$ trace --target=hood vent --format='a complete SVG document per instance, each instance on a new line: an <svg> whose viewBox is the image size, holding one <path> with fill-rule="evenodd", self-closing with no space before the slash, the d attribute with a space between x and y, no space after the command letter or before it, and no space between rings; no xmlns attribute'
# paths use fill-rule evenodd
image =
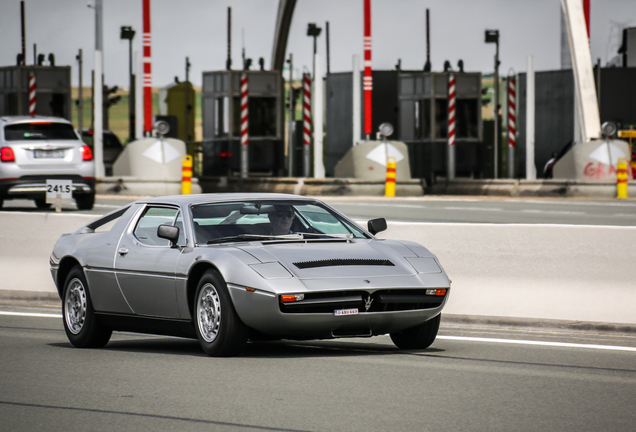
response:
<svg viewBox="0 0 636 432"><path fill-rule="evenodd" d="M395 266L391 261L384 259L351 259L331 259L310 261L298 262L293 263L298 269L305 269L323 267L346 266Z"/></svg>

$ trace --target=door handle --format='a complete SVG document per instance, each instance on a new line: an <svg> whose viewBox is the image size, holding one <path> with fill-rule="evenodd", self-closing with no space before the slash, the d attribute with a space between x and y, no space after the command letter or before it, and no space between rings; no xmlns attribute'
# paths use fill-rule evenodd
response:
<svg viewBox="0 0 636 432"><path fill-rule="evenodd" d="M120 248L118 251L118 253L122 256L126 255L129 251L129 249L127 248Z"/></svg>

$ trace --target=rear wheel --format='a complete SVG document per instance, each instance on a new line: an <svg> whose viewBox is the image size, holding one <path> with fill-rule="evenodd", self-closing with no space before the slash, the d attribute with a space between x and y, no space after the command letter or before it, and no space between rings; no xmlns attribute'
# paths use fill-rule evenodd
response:
<svg viewBox="0 0 636 432"><path fill-rule="evenodd" d="M93 208L95 201L95 194L80 194L75 197L76 204L78 209L81 210L90 210Z"/></svg>
<svg viewBox="0 0 636 432"><path fill-rule="evenodd" d="M47 204L45 199L35 199L34 201L37 208L40 209L47 209L51 207L51 204L48 203Z"/></svg>
<svg viewBox="0 0 636 432"><path fill-rule="evenodd" d="M4 207L3 206L3 199L0 199L0 208Z"/></svg>
<svg viewBox="0 0 636 432"><path fill-rule="evenodd" d="M69 273L66 279L64 287L63 304L63 319L65 331L68 338L72 345L79 348L97 348L105 346L108 342L112 334L112 330L105 328L97 321L90 297L86 280L81 267L75 266Z"/></svg>
<svg viewBox="0 0 636 432"><path fill-rule="evenodd" d="M400 332L392 333L389 335L396 346L401 349L424 349L429 347L434 341L437 335L441 317L441 313L435 317L419 325Z"/></svg>
<svg viewBox="0 0 636 432"><path fill-rule="evenodd" d="M196 291L193 310L194 314L194 327L201 346L206 353L211 356L225 357L238 355L246 344L248 337L248 329L238 316L233 305L225 282L219 273L209 269L200 280Z"/></svg>

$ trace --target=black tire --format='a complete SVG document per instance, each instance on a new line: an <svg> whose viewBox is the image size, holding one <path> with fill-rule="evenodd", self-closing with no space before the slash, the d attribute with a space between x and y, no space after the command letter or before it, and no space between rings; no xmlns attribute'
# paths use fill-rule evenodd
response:
<svg viewBox="0 0 636 432"><path fill-rule="evenodd" d="M40 209L47 209L51 207L51 204L48 203L47 204L45 199L35 199L34 201L37 208Z"/></svg>
<svg viewBox="0 0 636 432"><path fill-rule="evenodd" d="M78 194L75 198L76 204L78 209L81 210L90 210L94 207L95 199L95 194Z"/></svg>
<svg viewBox="0 0 636 432"><path fill-rule="evenodd" d="M208 355L218 357L228 357L238 355L246 345L249 333L248 329L238 316L233 305L225 282L219 273L213 270L208 270L200 280L195 294L193 308L193 319L196 334L202 348Z"/></svg>
<svg viewBox="0 0 636 432"><path fill-rule="evenodd" d="M407 329L403 331L390 334L391 339L398 348L410 350L411 349L424 349L429 347L434 341L437 335L440 323L441 313L435 317L417 326Z"/></svg>
<svg viewBox="0 0 636 432"><path fill-rule="evenodd" d="M4 207L3 206L3 201L5 200L1 199L0 200L0 208Z"/></svg>
<svg viewBox="0 0 636 432"><path fill-rule="evenodd" d="M97 320L91 301L87 282L81 267L76 266L72 268L67 277L64 285L63 304L63 318L64 328L67 336L72 345L79 348L99 348L105 346L108 342L113 331L104 327Z"/></svg>

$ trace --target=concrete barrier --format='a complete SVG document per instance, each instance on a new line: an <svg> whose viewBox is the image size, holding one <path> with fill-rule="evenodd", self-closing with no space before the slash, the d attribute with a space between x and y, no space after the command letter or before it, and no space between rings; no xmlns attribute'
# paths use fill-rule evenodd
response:
<svg viewBox="0 0 636 432"><path fill-rule="evenodd" d="M406 239L421 243L435 253L452 281L451 295L446 312L452 314L635 324L636 285L632 269L636 256L632 246L636 241L636 227L510 224L449 224L411 223L391 222L386 232L380 233L381 238Z"/></svg>
<svg viewBox="0 0 636 432"><path fill-rule="evenodd" d="M453 283L446 313L469 316L521 318L531 320L561 320L636 324L636 315L633 307L636 303L636 286L632 270L635 256L632 245L636 243L636 227L545 225L445 224L389 222L389 229L379 235L383 238L406 239L421 243L437 255ZM2 230L0 246L0 288L6 292L32 294L27 292L56 293L49 269L49 256L55 242L61 234L74 231L95 217L73 214L0 212Z"/></svg>

